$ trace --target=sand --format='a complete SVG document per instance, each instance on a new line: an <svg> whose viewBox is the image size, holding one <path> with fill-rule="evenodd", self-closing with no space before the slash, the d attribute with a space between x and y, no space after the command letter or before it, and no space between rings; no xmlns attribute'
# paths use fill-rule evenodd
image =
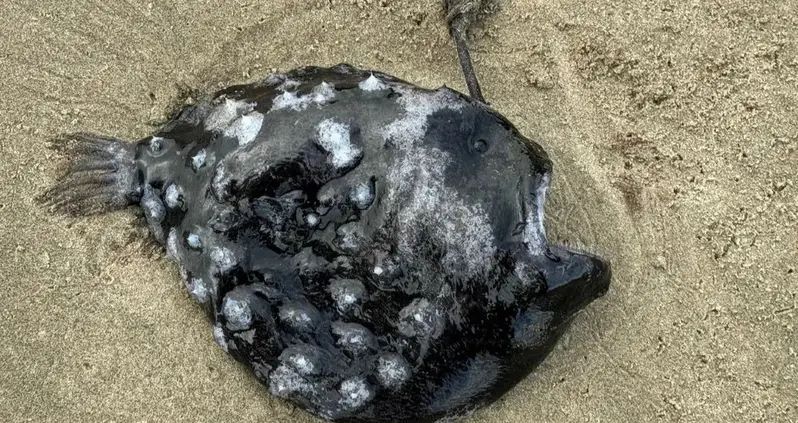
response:
<svg viewBox="0 0 798 423"><path fill-rule="evenodd" d="M501 401L471 416L470 422L798 422L798 298L798 109L798 4L793 0L734 1L504 0L500 10L473 32L472 53L488 101L550 152L556 167L546 223L554 240L598 252L613 260L615 278L610 293L579 315L565 339L542 366ZM217 348L203 314L184 291L177 272L160 251L147 252L131 211L75 221L53 216L34 206L31 198L51 183L56 166L45 139L62 131L89 130L135 140L148 134L179 94L179 84L206 88L247 81L302 65L348 63L382 70L427 87L448 86L465 91L453 46L439 15L438 0L302 0L101 2L9 0L0 9L0 271L3 289L0 298L0 422L312 422L308 415L270 397L245 370Z"/></svg>

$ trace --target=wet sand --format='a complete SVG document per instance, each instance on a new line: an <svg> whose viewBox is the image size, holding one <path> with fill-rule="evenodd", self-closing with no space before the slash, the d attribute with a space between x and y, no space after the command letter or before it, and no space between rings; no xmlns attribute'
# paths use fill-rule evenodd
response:
<svg viewBox="0 0 798 423"><path fill-rule="evenodd" d="M794 1L638 1L510 0L473 33L473 55L487 101L548 150L556 167L546 218L552 240L591 249L612 259L616 276L609 294L583 312L548 361L502 400L466 420L477 422L798 422L798 270L798 4ZM343 62L384 71L423 86L466 89L436 0L206 1L99 2L10 0L0 10L0 252L3 293L0 297L0 422L309 422L317 420L275 399L214 343L207 320L185 291L176 270L159 252L145 248L132 211L74 221L50 215L33 205L32 197L51 183L56 164L44 141L59 132L88 130L134 140L147 135L179 93L178 83L206 89L255 79L304 64L329 65Z"/></svg>

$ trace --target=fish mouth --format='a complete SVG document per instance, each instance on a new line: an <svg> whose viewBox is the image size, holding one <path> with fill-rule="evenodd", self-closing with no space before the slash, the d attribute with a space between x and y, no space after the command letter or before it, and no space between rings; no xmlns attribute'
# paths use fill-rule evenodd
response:
<svg viewBox="0 0 798 423"><path fill-rule="evenodd" d="M544 210L551 179L549 172L544 172L527 181L532 183L524 192L528 195L523 204L526 214L523 235L523 242L526 252L536 267L543 275L546 281L547 290L552 298L558 298L563 307L569 310L566 315L579 310L595 299L604 296L608 290L612 274L611 263L597 255L563 245L550 244L546 234Z"/></svg>

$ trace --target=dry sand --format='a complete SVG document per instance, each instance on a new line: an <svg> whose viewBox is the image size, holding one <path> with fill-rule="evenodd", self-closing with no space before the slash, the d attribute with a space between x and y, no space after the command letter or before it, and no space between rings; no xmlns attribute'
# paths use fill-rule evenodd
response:
<svg viewBox="0 0 798 423"><path fill-rule="evenodd" d="M472 422L798 422L797 324L798 264L798 22L796 0L736 1L503 0L501 9L473 34L474 59L488 100L552 154L556 173L546 218L554 239L591 248L613 259L616 278L609 294L579 316L566 338L540 369L498 403L473 415ZM32 205L31 197L52 182L54 159L44 148L46 138L63 131L90 130L135 140L148 134L178 93L175 83L197 86L247 81L301 65L345 62L386 71L423 86L465 88L452 45L440 18L438 0L349 0L123 1L5 0L0 8L0 268L3 289L0 298L0 422L311 422L309 416L274 399L215 345L205 318L183 290L176 270L159 254L143 254L131 212L75 221L51 216Z"/></svg>

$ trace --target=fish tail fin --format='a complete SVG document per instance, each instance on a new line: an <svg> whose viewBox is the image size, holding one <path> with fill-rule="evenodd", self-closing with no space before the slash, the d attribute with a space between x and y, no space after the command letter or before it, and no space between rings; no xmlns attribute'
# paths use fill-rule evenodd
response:
<svg viewBox="0 0 798 423"><path fill-rule="evenodd" d="M36 203L49 208L52 212L74 216L85 216L118 210L139 202L142 190L136 174L135 155L135 145L120 139L88 133L68 133L51 139L48 147L66 156L65 166L55 183L35 198Z"/></svg>
<svg viewBox="0 0 798 423"><path fill-rule="evenodd" d="M483 103L486 103L484 99L478 79L472 63L467 43L467 32L470 26L477 22L484 14L486 8L492 0L443 0L443 6L449 31L455 43L459 59L471 97Z"/></svg>

